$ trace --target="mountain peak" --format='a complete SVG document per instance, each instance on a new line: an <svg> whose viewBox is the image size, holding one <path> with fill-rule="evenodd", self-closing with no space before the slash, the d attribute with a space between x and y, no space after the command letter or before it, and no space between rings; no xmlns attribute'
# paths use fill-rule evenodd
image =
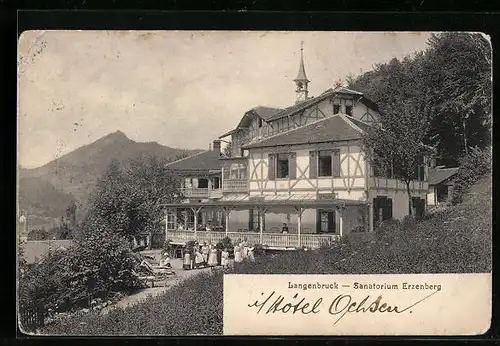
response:
<svg viewBox="0 0 500 346"><path fill-rule="evenodd" d="M114 132L109 134L106 136L104 137L111 137L120 138L129 139L126 134L119 130L118 130Z"/></svg>

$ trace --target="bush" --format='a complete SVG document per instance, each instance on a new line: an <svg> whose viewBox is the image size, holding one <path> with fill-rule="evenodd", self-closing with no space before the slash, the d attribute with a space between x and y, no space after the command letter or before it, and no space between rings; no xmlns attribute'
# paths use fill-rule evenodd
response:
<svg viewBox="0 0 500 346"><path fill-rule="evenodd" d="M108 294L112 292L128 292L140 285L134 272L139 262L137 256L133 254L127 241L118 235L109 232L97 231L88 233L65 251L58 250L49 252L42 260L27 269L19 279L19 300L20 306L28 306L34 303L37 309L51 314L57 312L64 312L89 306L92 299L97 298L107 299Z"/></svg>
<svg viewBox="0 0 500 346"><path fill-rule="evenodd" d="M166 335L180 336L202 334L207 335L222 335L223 307L223 274L219 272L214 274L202 273L195 277L188 279L181 284L174 287L164 294L149 298L144 303L135 305L124 309L118 308L112 310L106 315L100 315L95 312L83 315L79 315L59 320L47 326L42 330L42 334L63 335Z"/></svg>
<svg viewBox="0 0 500 346"><path fill-rule="evenodd" d="M234 248L234 244L233 246L232 241L230 237L226 236L220 241L221 247L222 245L221 249L227 248L229 250L227 251L232 251Z"/></svg>
<svg viewBox="0 0 500 346"><path fill-rule="evenodd" d="M459 168L453 182L452 192L450 200L451 204L455 205L462 202L464 194L468 191L470 187L486 174L491 174L492 153L490 148L483 150L476 148L472 148L468 155L464 156L461 160Z"/></svg>

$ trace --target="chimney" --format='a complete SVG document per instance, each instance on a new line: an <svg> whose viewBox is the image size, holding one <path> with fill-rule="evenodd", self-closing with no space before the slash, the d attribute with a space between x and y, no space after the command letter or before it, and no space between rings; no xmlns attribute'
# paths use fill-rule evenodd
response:
<svg viewBox="0 0 500 346"><path fill-rule="evenodd" d="M219 153L220 155L221 151L221 141L219 140L214 140L213 143L213 151L215 151Z"/></svg>

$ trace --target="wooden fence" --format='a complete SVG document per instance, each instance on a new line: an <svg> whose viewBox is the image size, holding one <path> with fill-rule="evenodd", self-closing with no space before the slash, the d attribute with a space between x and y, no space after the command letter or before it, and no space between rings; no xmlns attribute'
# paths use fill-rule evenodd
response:
<svg viewBox="0 0 500 346"><path fill-rule="evenodd" d="M26 306L19 305L19 312L18 319L21 329L26 332L34 332L36 329L44 326L45 312L36 307L32 305Z"/></svg>

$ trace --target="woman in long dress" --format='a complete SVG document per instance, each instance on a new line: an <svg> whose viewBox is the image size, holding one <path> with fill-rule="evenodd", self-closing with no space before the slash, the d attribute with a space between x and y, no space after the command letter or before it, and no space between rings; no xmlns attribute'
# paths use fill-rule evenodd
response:
<svg viewBox="0 0 500 346"><path fill-rule="evenodd" d="M229 253L227 249L228 248L224 248L222 252L221 253L221 264L224 269L228 268L229 262Z"/></svg>
<svg viewBox="0 0 500 346"><path fill-rule="evenodd" d="M211 245L210 252L208 260L208 264L210 267L214 267L217 266L217 249Z"/></svg>
<svg viewBox="0 0 500 346"><path fill-rule="evenodd" d="M186 252L184 256L183 267L184 270L188 270L191 269L191 256L189 252Z"/></svg>
<svg viewBox="0 0 500 346"><path fill-rule="evenodd" d="M203 257L205 262L208 263L209 251L210 250L206 243L207 242L204 242L202 247L201 249Z"/></svg>
<svg viewBox="0 0 500 346"><path fill-rule="evenodd" d="M250 247L252 248L248 248L248 252L247 257L249 261L254 262L255 260L254 254L253 250L254 252L254 247Z"/></svg>
<svg viewBox="0 0 500 346"><path fill-rule="evenodd" d="M234 261L235 263L239 263L242 262L243 259L242 258L240 245L239 244L234 247Z"/></svg>
<svg viewBox="0 0 500 346"><path fill-rule="evenodd" d="M198 249L196 250L195 259L195 267L199 268L200 267L203 265L204 261L203 255L200 253Z"/></svg>

